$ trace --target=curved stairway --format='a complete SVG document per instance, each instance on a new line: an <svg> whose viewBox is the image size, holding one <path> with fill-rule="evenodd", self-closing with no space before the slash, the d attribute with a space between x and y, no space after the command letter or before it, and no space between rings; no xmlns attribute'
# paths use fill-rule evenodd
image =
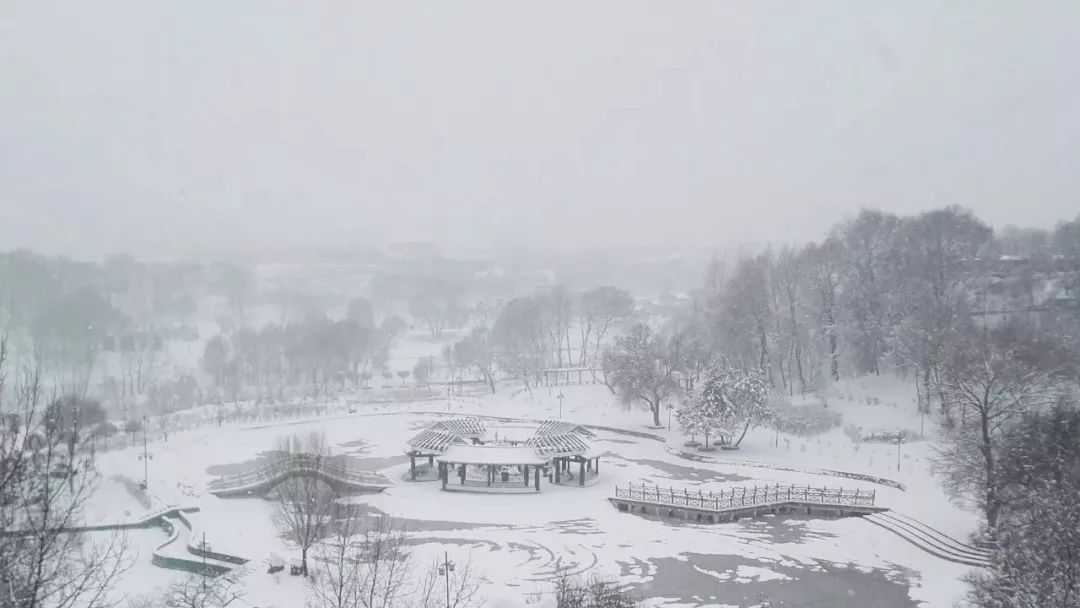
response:
<svg viewBox="0 0 1080 608"><path fill-rule="evenodd" d="M926 552L947 561L977 567L989 567L991 563L991 555L989 551L968 545L916 520L898 513L889 511L863 516L864 519L893 533Z"/></svg>

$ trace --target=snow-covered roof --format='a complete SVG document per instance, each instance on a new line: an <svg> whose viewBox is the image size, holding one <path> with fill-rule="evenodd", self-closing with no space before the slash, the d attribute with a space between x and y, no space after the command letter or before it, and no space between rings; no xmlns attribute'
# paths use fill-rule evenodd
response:
<svg viewBox="0 0 1080 608"><path fill-rule="evenodd" d="M532 446L539 455L546 456L557 456L580 455L589 450L590 445L575 433L564 433L555 435L542 435L538 434L528 440L528 445Z"/></svg>
<svg viewBox="0 0 1080 608"><path fill-rule="evenodd" d="M485 424L480 418L455 418L448 420L441 421L430 427L433 429L443 429L456 435L468 437L481 437L485 432Z"/></svg>
<svg viewBox="0 0 1080 608"><path fill-rule="evenodd" d="M452 433L444 431L431 429L426 429L406 442L410 447L421 452L439 454L443 452L453 445L466 445L467 441L461 437Z"/></svg>
<svg viewBox="0 0 1080 608"><path fill-rule="evenodd" d="M485 422L477 418L461 418L439 421L407 441L409 453L417 451L427 454L442 455L444 460L450 459L450 452L462 454L461 447L504 448L514 450L506 454L518 454L513 462L503 462L503 464L524 464L521 454L528 455L527 461L546 461L556 457L582 456L591 450L590 438L594 437L593 433L581 425L560 420Z"/></svg>
<svg viewBox="0 0 1080 608"><path fill-rule="evenodd" d="M544 420L536 431L535 435L551 435L571 433L575 433L589 437L594 437L593 433L581 425L559 420Z"/></svg>
<svg viewBox="0 0 1080 608"><path fill-rule="evenodd" d="M507 465L544 465L548 460L538 455L531 446L495 446L473 445L453 445L439 457L439 461L464 464Z"/></svg>

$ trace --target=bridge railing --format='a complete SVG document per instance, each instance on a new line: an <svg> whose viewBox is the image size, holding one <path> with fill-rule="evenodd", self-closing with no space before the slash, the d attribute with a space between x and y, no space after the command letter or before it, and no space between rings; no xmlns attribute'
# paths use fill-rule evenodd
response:
<svg viewBox="0 0 1080 608"><path fill-rule="evenodd" d="M330 458L303 454L286 457L276 458L271 462L246 472L222 476L210 483L210 488L216 490L224 490L255 485L285 474L294 473L321 474L346 483L371 484L382 482L382 478L370 472L351 468Z"/></svg>
<svg viewBox="0 0 1080 608"><path fill-rule="evenodd" d="M718 511L740 507L789 502L798 502L834 505L873 506L876 496L876 491L835 489L793 485L783 485L739 487L713 492L692 491L688 489L664 488L654 486L629 484L627 487L615 487L615 497L663 505L679 506Z"/></svg>

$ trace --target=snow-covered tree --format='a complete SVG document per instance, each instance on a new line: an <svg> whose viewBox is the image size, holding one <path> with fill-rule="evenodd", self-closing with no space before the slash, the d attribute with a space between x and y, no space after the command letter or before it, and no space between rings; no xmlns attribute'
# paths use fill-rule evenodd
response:
<svg viewBox="0 0 1080 608"><path fill-rule="evenodd" d="M769 388L763 372L759 370L745 370L733 365L725 358L718 358L713 363L690 401L690 410L694 414L687 414L687 418L700 434L707 432L718 438L722 444L738 447L750 428L768 418L770 414L768 397Z"/></svg>

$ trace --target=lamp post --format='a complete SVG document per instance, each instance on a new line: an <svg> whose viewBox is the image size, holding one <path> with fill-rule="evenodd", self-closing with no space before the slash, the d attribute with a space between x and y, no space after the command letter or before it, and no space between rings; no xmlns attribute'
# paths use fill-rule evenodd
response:
<svg viewBox="0 0 1080 608"><path fill-rule="evenodd" d="M674 405L670 403L667 407L668 412L667 429L669 432L671 429L671 419L674 406Z"/></svg>
<svg viewBox="0 0 1080 608"><path fill-rule="evenodd" d="M449 574L454 571L455 566L453 562L449 562L448 557L448 553L444 551L444 562L442 566L440 566L439 571L440 576L444 576L446 579L446 607L450 608L450 579Z"/></svg>
<svg viewBox="0 0 1080 608"><path fill-rule="evenodd" d="M148 460L152 457L148 451L148 444L147 440L148 428L148 418L144 414L143 419L143 454L139 457L144 463L144 480L142 484L142 489L148 491Z"/></svg>
<svg viewBox="0 0 1080 608"><path fill-rule="evenodd" d="M899 472L901 469L901 445L903 441L903 436L898 433L897 436L897 471Z"/></svg>
<svg viewBox="0 0 1080 608"><path fill-rule="evenodd" d="M562 410L563 403L564 397L565 399L564 394L561 391L557 396L558 401L559 399L559 417L561 420L563 415Z"/></svg>

